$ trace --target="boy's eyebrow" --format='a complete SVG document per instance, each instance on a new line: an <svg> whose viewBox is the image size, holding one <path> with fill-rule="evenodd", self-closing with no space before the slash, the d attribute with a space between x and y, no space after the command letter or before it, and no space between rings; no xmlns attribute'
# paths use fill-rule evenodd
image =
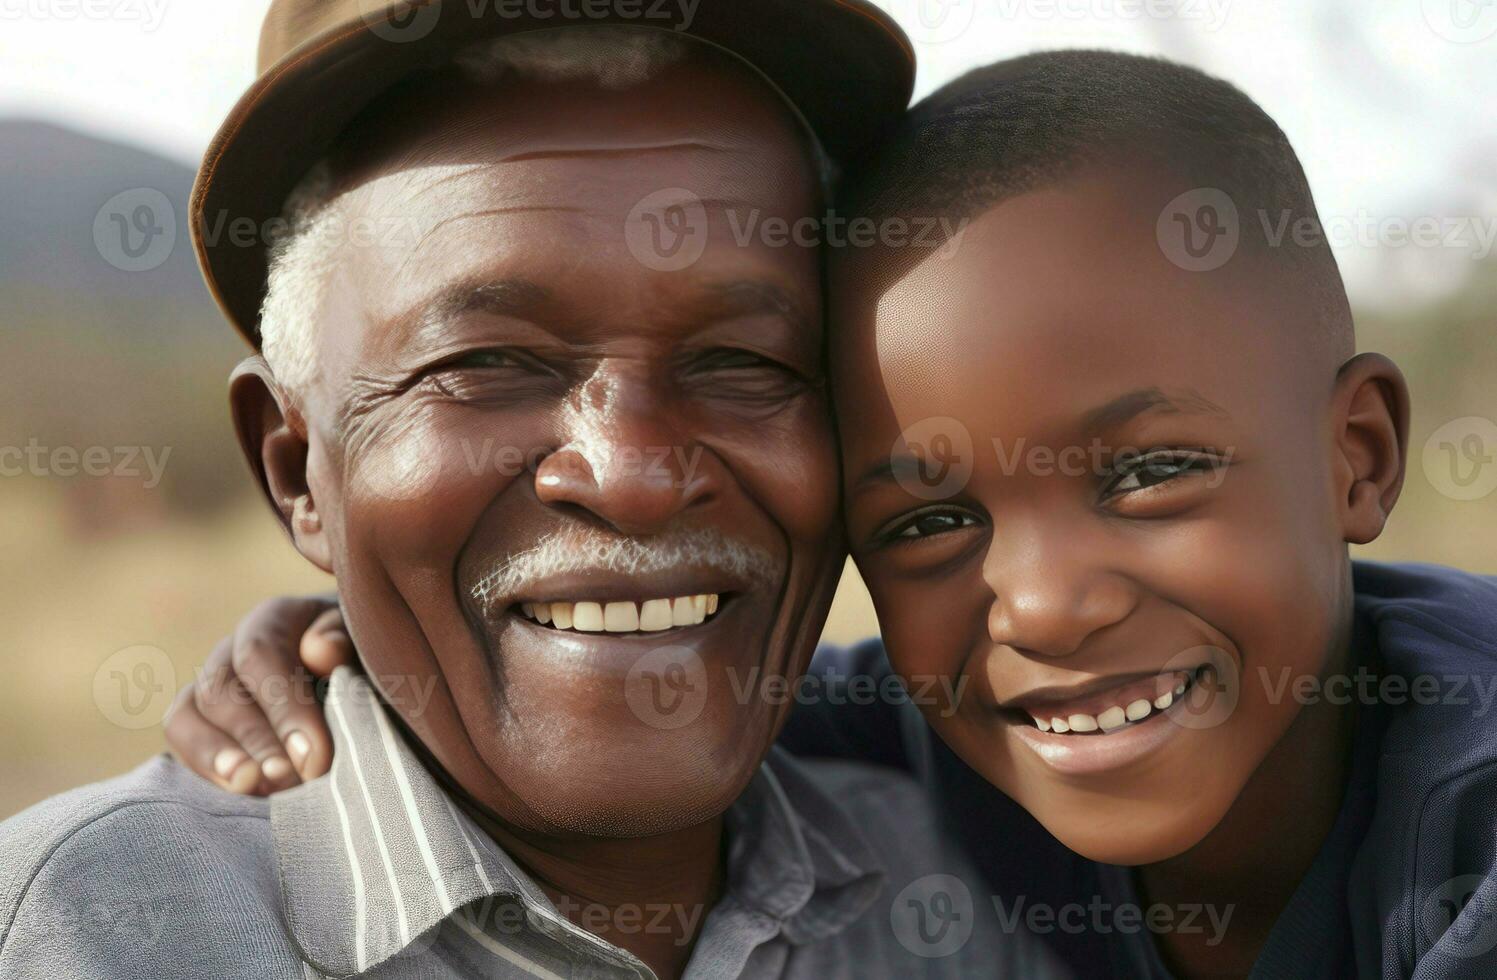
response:
<svg viewBox="0 0 1497 980"><path fill-rule="evenodd" d="M1127 422L1146 412L1158 411L1170 414L1188 414L1211 415L1228 418L1229 413L1194 390L1181 388L1171 397L1155 386L1129 392L1085 413L1082 424L1089 431L1104 430Z"/></svg>
<svg viewBox="0 0 1497 980"><path fill-rule="evenodd" d="M1122 424L1151 410L1171 414L1209 415L1229 419L1231 414L1193 389L1177 389L1173 396L1167 395L1156 386L1129 392L1085 413L1082 420L1086 431L1102 431ZM866 469L855 481L854 491L878 481L920 476L927 462L911 454L893 454Z"/></svg>
<svg viewBox="0 0 1497 980"><path fill-rule="evenodd" d="M914 455L893 455L871 466L860 475L854 485L855 490L860 489L872 483L880 481L893 480L920 475L922 462Z"/></svg>

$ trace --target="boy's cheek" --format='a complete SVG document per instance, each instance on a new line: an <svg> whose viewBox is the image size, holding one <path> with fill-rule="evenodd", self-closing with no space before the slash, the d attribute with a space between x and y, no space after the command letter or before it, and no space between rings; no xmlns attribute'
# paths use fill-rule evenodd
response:
<svg viewBox="0 0 1497 980"><path fill-rule="evenodd" d="M874 604L887 652L896 671L903 676L946 676L960 671L963 652L971 647L969 623L975 618L981 623L982 612L959 600L956 590L948 582L906 578L873 567L864 577Z"/></svg>

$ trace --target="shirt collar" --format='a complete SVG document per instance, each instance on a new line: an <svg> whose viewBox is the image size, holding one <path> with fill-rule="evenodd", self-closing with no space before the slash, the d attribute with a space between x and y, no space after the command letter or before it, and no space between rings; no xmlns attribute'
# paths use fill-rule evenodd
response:
<svg viewBox="0 0 1497 980"><path fill-rule="evenodd" d="M398 954L415 953L435 941L442 920L474 901L498 895L521 903L529 926L575 949L579 957L624 966L639 965L631 955L567 923L540 889L448 796L417 758L388 717L371 683L346 666L333 673L325 706L336 750L330 774L271 797L271 814L283 902L290 930L308 963L332 977L361 974ZM797 944L828 937L858 918L876 898L883 882L880 866L842 807L819 790L802 764L775 748L727 815L728 863L725 899L704 924L704 937L727 915L768 915L789 942Z"/></svg>
<svg viewBox="0 0 1497 980"><path fill-rule="evenodd" d="M779 747L773 747L750 784L727 814L729 895L740 904L780 922L787 940L799 944L827 938L857 919L877 897L884 880L883 868L845 810L817 786L812 770Z"/></svg>

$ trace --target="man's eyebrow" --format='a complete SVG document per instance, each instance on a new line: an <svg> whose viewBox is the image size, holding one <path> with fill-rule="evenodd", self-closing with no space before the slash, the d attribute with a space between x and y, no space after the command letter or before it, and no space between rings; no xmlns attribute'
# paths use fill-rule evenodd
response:
<svg viewBox="0 0 1497 980"><path fill-rule="evenodd" d="M800 302L789 292L773 282L762 280L735 280L723 282L712 282L704 285L703 290L709 300L718 303L727 315L740 316L762 314L777 316L798 325L806 323L806 312Z"/></svg>
<svg viewBox="0 0 1497 980"><path fill-rule="evenodd" d="M1182 389L1169 396L1156 386L1129 392L1085 413L1083 420L1084 427L1090 431L1102 430L1120 425L1148 412L1159 412L1169 414L1211 415L1225 418L1230 416L1228 412L1195 391Z"/></svg>
<svg viewBox="0 0 1497 980"><path fill-rule="evenodd" d="M534 281L518 278L508 278L474 283L460 283L443 289L416 310L412 317L413 324L419 329L432 328L468 313L479 312L497 316L528 317L538 308L552 300L552 292Z"/></svg>

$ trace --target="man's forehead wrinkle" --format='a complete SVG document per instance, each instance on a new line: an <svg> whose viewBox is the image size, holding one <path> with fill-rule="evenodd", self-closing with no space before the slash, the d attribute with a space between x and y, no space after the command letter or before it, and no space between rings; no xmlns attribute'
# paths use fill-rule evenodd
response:
<svg viewBox="0 0 1497 980"><path fill-rule="evenodd" d="M445 189L450 185L486 174L493 165L488 162L476 162L468 165L436 164L429 164L403 171L417 178L428 178L414 188L410 199L417 200L430 193Z"/></svg>
<svg viewBox="0 0 1497 980"><path fill-rule="evenodd" d="M394 274L399 277L436 233L448 226L458 222L477 219L512 216L522 214L550 214L567 213L578 214L585 213L584 209L567 205L518 205L509 207L487 209L467 212L448 216L432 223L429 227L423 229L418 239L411 247Z"/></svg>
<svg viewBox="0 0 1497 980"><path fill-rule="evenodd" d="M644 155L674 151L699 151L711 154L737 154L742 147L699 139L683 139L601 141L594 138L582 138L575 142L522 140L520 146L489 159L467 163L454 163L440 158L451 157L450 149L438 147L431 152L414 151L390 169L389 173L424 179L414 192L417 197L454 183L476 178L492 184L493 176L490 172L495 166L555 159L582 159L638 153Z"/></svg>
<svg viewBox="0 0 1497 980"><path fill-rule="evenodd" d="M694 139L631 142L627 141L609 142L597 142L543 146L523 150L500 157L498 162L509 163L556 159L581 159L638 155L646 156L664 152L687 151L698 151L714 154L731 154L739 152L739 147L717 144Z"/></svg>

